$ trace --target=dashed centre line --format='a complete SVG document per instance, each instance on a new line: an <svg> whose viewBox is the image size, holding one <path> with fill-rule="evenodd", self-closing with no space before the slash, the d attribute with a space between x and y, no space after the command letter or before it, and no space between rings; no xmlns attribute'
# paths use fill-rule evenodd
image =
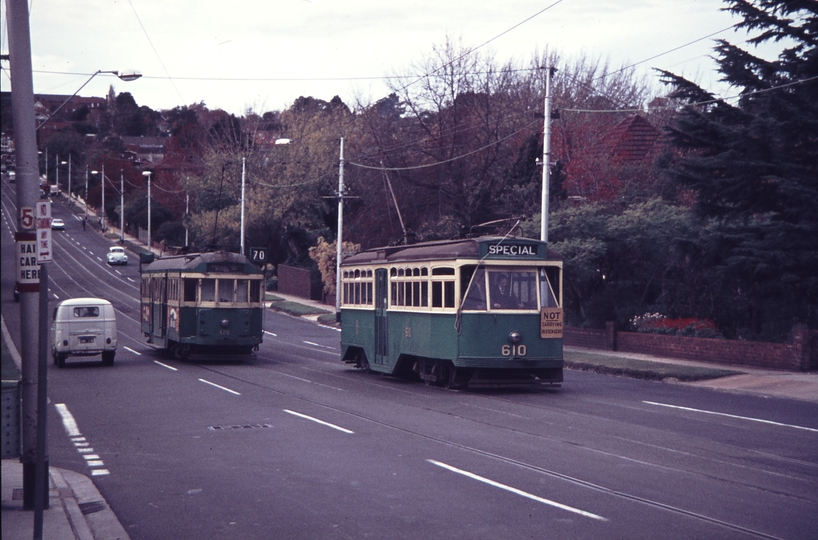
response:
<svg viewBox="0 0 818 540"><path fill-rule="evenodd" d="M235 395L240 395L242 394L238 392L228 388L209 381L205 379L199 378L199 381L212 386L220 389Z"/></svg>
<svg viewBox="0 0 818 540"><path fill-rule="evenodd" d="M795 425L782 423L763 419L736 415L687 407L648 401L642 401L646 404L693 412L713 415L736 419L744 420L784 427L799 429L814 432L818 432L818 429Z"/></svg>
<svg viewBox="0 0 818 540"><path fill-rule="evenodd" d="M329 423L313 417L286 409L284 409L284 412L323 425L337 430L349 434L354 434L354 432L345 428Z"/></svg>
<svg viewBox="0 0 818 540"><path fill-rule="evenodd" d="M428 462L437 466L467 477L521 496L535 501L593 519L603 521L608 521L608 519L601 516L554 501L536 496L532 494L469 472L438 461L431 459L427 459Z"/></svg>

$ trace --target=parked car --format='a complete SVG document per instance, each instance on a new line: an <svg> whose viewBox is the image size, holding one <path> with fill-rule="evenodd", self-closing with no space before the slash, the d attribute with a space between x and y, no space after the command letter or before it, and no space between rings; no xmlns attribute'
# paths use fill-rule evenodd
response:
<svg viewBox="0 0 818 540"><path fill-rule="evenodd" d="M120 264L123 265L127 265L128 261L128 258L124 248L117 246L111 246L107 254L107 263L110 265Z"/></svg>
<svg viewBox="0 0 818 540"><path fill-rule="evenodd" d="M67 356L86 356L101 355L102 362L106 365L113 365L117 344L117 328L114 308L109 301L97 298L78 298L61 301L56 307L53 313L51 332L52 354L55 364L60 368L64 367Z"/></svg>
<svg viewBox="0 0 818 540"><path fill-rule="evenodd" d="M52 231L53 230L65 230L65 223L63 219L57 218L53 218L51 224Z"/></svg>

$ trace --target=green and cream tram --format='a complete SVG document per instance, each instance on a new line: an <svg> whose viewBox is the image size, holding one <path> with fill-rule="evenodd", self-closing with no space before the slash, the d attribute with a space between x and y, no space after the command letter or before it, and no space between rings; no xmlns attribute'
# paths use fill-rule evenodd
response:
<svg viewBox="0 0 818 540"><path fill-rule="evenodd" d="M141 268L141 327L149 345L172 353L181 358L221 359L238 355L246 355L257 349L262 340L263 328L263 272L242 255L221 251L159 258Z"/></svg>
<svg viewBox="0 0 818 540"><path fill-rule="evenodd" d="M546 243L531 239L512 237L479 237L372 249L360 252L345 259L341 267L342 360L363 369L398 375L416 375L428 384L438 384L449 388L522 385L562 382L563 360L562 261L553 253L548 253Z"/></svg>

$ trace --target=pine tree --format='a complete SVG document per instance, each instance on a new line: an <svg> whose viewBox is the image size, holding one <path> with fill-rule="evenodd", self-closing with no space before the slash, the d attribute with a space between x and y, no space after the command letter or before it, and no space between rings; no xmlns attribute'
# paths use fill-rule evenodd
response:
<svg viewBox="0 0 818 540"><path fill-rule="evenodd" d="M704 217L716 220L721 235L713 240L713 277L725 282L724 317L731 318L738 336L783 339L794 323L818 327L818 1L755 0L728 0L726 10L744 18L737 26L755 34L748 42L754 45L775 41L783 46L776 60L767 60L720 39L715 49L722 79L740 92L735 104L716 98L690 81L665 71L662 79L674 88L670 96L687 103L667 132L679 157L671 161L667 172L680 185L692 190L697 196L696 210Z"/></svg>

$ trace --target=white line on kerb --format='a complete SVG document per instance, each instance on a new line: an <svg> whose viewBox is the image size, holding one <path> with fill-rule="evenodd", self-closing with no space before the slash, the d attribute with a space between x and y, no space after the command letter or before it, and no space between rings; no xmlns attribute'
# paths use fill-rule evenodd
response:
<svg viewBox="0 0 818 540"><path fill-rule="evenodd" d="M354 432L350 430L341 427L306 415L289 410L285 409L284 408L284 412L306 419L317 423L340 431L349 434L354 434Z"/></svg>
<svg viewBox="0 0 818 540"><path fill-rule="evenodd" d="M240 393L230 389L200 378L198 380L204 383L215 387L236 395L241 395Z"/></svg>
<svg viewBox="0 0 818 540"><path fill-rule="evenodd" d="M77 437L81 435L75 420L65 404L60 403L55 405L55 407L62 418L62 421L67 433L69 437Z"/></svg>
<svg viewBox="0 0 818 540"><path fill-rule="evenodd" d="M519 489L511 487L475 474L432 459L427 459L428 462L448 470L487 484L510 492L541 503L597 520L608 521L608 519L598 515L588 512L528 493Z"/></svg>
<svg viewBox="0 0 818 540"><path fill-rule="evenodd" d="M698 409L655 402L647 401L643 401L643 403L658 406L688 411L727 417L779 426L804 430L812 432L818 432L818 429L801 426L786 424L768 420L741 416L718 412Z"/></svg>

